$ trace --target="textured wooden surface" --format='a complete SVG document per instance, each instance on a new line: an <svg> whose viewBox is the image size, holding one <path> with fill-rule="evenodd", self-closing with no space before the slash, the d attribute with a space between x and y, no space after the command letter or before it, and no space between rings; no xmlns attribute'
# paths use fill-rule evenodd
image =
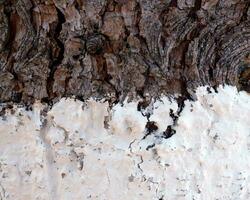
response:
<svg viewBox="0 0 250 200"><path fill-rule="evenodd" d="M100 98L108 96L111 101L120 101L127 95L132 96L139 95L143 97L148 93L152 96L156 96L162 93L181 93L185 96L190 96L193 89L200 85L207 85L215 86L221 83L236 85L245 90L249 90L249 73L248 54L250 50L250 0L120 0L71 0L67 1L59 0L0 0L0 102L33 102L36 98L48 102L66 96L74 95L81 99L85 99L91 96Z"/></svg>

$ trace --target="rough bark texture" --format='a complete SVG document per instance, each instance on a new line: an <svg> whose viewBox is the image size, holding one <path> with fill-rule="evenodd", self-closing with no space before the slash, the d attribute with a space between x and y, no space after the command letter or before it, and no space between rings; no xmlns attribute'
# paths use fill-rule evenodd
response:
<svg viewBox="0 0 250 200"><path fill-rule="evenodd" d="M198 86L207 84L213 86L223 83L238 85L240 89L250 91L250 75L248 54L250 50L250 0L91 0L0 0L0 102L32 102L36 99L48 102L57 100L61 97L74 95L78 98L85 99L92 96L101 98L108 96L111 101L120 101L127 95L132 96L138 95L145 97L148 93L152 96L157 96L162 93L169 94L177 92L187 96L192 95L192 90Z"/></svg>

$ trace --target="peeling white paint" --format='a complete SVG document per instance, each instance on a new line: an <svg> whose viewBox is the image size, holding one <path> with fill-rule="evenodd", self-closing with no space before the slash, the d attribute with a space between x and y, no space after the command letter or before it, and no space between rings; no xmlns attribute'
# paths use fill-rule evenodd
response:
<svg viewBox="0 0 250 200"><path fill-rule="evenodd" d="M32 111L27 111L23 108L14 107L14 115L10 109L0 121L0 200L84 200L88 199L109 200L137 200L148 199L152 200L199 199L250 199L250 96L244 92L238 93L234 87L227 86L218 88L218 93L208 93L205 87L197 88L197 102L185 101L185 106L178 119L177 124L172 127L176 130L176 134L167 139L162 138L163 133L169 125L173 125L173 120L169 114L171 108L176 116L179 107L174 100L164 97L152 104L152 114L149 119L157 124L158 130L144 138L146 133L145 126L148 119L137 110L137 102L114 105L111 111L107 103L90 100L85 104L79 101L71 99L62 99L44 116L42 110L46 107L39 103L35 104Z"/></svg>

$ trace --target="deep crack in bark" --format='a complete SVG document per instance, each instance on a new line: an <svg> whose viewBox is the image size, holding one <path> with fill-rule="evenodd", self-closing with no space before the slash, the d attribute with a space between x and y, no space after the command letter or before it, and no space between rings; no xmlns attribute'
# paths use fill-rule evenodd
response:
<svg viewBox="0 0 250 200"><path fill-rule="evenodd" d="M242 66L247 64L246 58L250 50L250 40L249 33L250 29L249 12L250 3L246 1L219 1L215 3L198 0L190 1L182 0L178 1L174 0L166 2L158 1L151 2L143 1L107 1L103 2L93 1L75 2L71 3L50 1L46 3L30 0L20 0L15 3L5 1L0 4L0 101L5 102L17 102L30 104L37 99L51 104L61 97L73 95L82 100L92 97L105 98L112 104L123 101L127 95L131 98L138 96L144 99L148 94L150 98L158 97L162 94L168 95L178 93L189 99L195 98L192 92L199 85L208 85L215 88L220 84L229 84L236 85L239 89L249 91L249 76L242 77L242 73L237 73ZM104 45L107 41L108 45Z"/></svg>

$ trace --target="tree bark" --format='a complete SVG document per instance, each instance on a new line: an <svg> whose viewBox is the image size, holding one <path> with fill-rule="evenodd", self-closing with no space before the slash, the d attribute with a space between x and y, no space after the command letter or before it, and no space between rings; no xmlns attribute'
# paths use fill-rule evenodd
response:
<svg viewBox="0 0 250 200"><path fill-rule="evenodd" d="M250 36L250 0L116 0L0 0L0 102L21 102L28 103L38 100L52 102L64 96L75 96L80 99L86 99L90 97L107 98L112 102L120 101L127 96L134 97L138 95L144 98L147 96L154 97L164 94L179 93L187 97L192 96L193 91L197 86L206 85L215 87L219 84L228 84L237 85L239 89L250 91L250 72L249 68Z"/></svg>

